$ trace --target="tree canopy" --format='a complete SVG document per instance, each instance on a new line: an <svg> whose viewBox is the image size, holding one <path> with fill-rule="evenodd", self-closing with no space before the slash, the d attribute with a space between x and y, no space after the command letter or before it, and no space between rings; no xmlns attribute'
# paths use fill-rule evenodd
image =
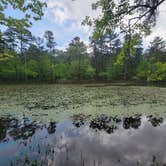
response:
<svg viewBox="0 0 166 166"><path fill-rule="evenodd" d="M150 27L154 26L156 22L156 18L158 14L159 10L158 11L159 6L166 0L136 0L132 1L128 0L122 0L118 1L112 0L100 0L93 4L92 5L92 9L95 10L100 9L102 13L98 18L94 19L87 16L83 22L83 24L87 24L91 26L93 25L95 29L93 36L95 40L101 37L102 35L111 33L113 31L117 28L122 32L126 33L131 25L133 26L131 30L136 31L140 30L140 32L144 32L145 34L149 34Z"/></svg>
<svg viewBox="0 0 166 166"><path fill-rule="evenodd" d="M37 0L33 1L19 0L0 0L0 24L2 25L16 27L18 28L29 27L32 25L32 20L40 20L44 13L43 12L43 8L46 7L46 3L41 2L43 1ZM13 9L13 10L17 10L23 13L23 17L20 19L15 18L12 16L7 16L5 12L9 7Z"/></svg>
<svg viewBox="0 0 166 166"><path fill-rule="evenodd" d="M138 81L147 81L151 82L160 81L166 81L166 41L157 35L151 42L146 50L143 46L143 34L146 35L150 34L151 27L155 25L159 6L165 1L163 0L135 0L131 2L130 0L119 1L111 0L100 0L91 6L95 10L100 9L102 13L98 18L92 20L88 16L83 22L83 24L88 24L94 27L92 36L90 36L90 45L87 45L77 36L72 39L65 50L60 50L56 49L56 39L53 32L47 29L43 35L44 36L34 36L29 29L33 19L36 20L41 19L45 4L38 0L34 1L12 1L8 0L6 1L0 0L0 24L7 26L7 29L0 31L0 81L45 81L49 82L66 81L80 81L84 80L107 81L131 80ZM24 13L25 18L19 20L15 18L5 16L5 10L10 6Z"/></svg>

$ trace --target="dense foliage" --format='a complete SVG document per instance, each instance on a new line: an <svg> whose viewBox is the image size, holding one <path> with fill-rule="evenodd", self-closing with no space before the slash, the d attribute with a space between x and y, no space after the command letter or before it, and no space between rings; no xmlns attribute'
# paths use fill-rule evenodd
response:
<svg viewBox="0 0 166 166"><path fill-rule="evenodd" d="M0 24L7 26L6 30L0 32L0 81L44 81L55 82L59 80L75 80L79 81L84 80L101 80L105 81L122 80L160 81L166 81L166 42L160 37L156 37L150 44L147 50L143 51L142 35L149 34L151 25L155 23L157 10L159 5L165 0L149 1L144 6L144 1L135 1L131 6L130 1L120 1L118 5L112 0L100 0L96 3L92 5L93 9L101 8L103 15L92 22L88 16L83 23L86 24L93 25L94 29L93 35L91 38L91 45L87 47L84 42L83 43L79 37L75 37L67 47L66 51L57 50L53 32L48 30L43 35L43 37L37 37L32 35L28 28L31 24L32 19L39 20L43 14L43 8L45 4L38 1L32 1L24 2L6 0L8 1L0 1L1 8L0 9ZM25 18L18 20L12 17L6 18L4 11L8 6L12 6L14 9L18 9L25 13ZM144 12L147 13L140 18L136 17L136 19L141 20L144 16L144 20L137 23L131 24L132 17L136 11L138 13ZM129 15L132 16L130 17L127 24L123 19ZM88 47L90 47L90 53Z"/></svg>
<svg viewBox="0 0 166 166"><path fill-rule="evenodd" d="M22 33L15 29L10 27L5 32L1 33L0 71L0 81L45 81L54 82L58 80L121 80L126 79L125 76L126 65L124 65L127 61L127 79L130 80L134 79L146 81L166 81L166 45L164 40L160 37L156 37L147 50L143 53L142 42L142 38L138 35L133 36L130 46L131 48L131 57L128 57L128 44L127 39L123 43L118 39L117 39L115 34L103 36L100 40L92 44L93 51L88 54L86 45L81 41L79 37L75 37L71 42L65 52L54 48L55 46L54 36L52 32L49 40L49 35L46 36L47 31L44 36L46 39L35 37L26 29L26 33Z"/></svg>
<svg viewBox="0 0 166 166"><path fill-rule="evenodd" d="M53 48L55 47L54 34L50 31L46 31L44 35L45 40L39 37L34 37L27 29L25 34L14 28L9 27L4 33L1 33L1 39L0 68L0 79L3 80L26 81L30 80L43 81L48 81L65 80L69 79L74 80L82 80L93 79L94 74L95 70L91 64L91 59L88 54L86 45L81 41L79 37L74 38L69 45L66 52L60 51Z"/></svg>
<svg viewBox="0 0 166 166"><path fill-rule="evenodd" d="M12 26L20 29L21 28L26 27L30 27L32 24L32 20L40 20L43 15L44 15L43 10L44 7L46 7L46 3L44 3L39 0L28 1L24 0L0 0L0 24L6 26ZM5 13L6 9L15 10L17 9L18 10L23 14L22 18L16 18L12 16L14 15L8 15Z"/></svg>

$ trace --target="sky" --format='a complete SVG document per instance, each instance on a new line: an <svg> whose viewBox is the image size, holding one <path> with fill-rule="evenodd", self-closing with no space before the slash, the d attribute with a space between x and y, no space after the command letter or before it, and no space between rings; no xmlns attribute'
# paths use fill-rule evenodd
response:
<svg viewBox="0 0 166 166"><path fill-rule="evenodd" d="M50 30L54 32L55 39L58 45L57 46L58 49L65 49L74 37L79 36L87 45L89 42L89 36L91 35L92 31L91 27L86 26L82 26L81 23L85 16L90 16L95 17L98 13L90 8L92 3L98 1L96 0L74 0L76 1L68 0L48 0L47 5L48 5L46 11L45 9L45 14L41 21L35 22L31 29L33 33L34 34L38 36L43 36L43 35L46 30Z"/></svg>
<svg viewBox="0 0 166 166"><path fill-rule="evenodd" d="M87 45L89 42L89 37L92 33L92 29L87 26L82 26L81 23L83 19L87 16L95 17L99 15L99 13L91 9L91 5L92 3L98 1L96 0L73 0L75 1L69 0L47 0L47 5L48 5L47 9L45 9L43 18L39 21L35 22L33 22L33 26L31 28L32 33L36 36L38 36L43 37L44 33L46 30L50 30L54 33L55 39L58 45L57 44L57 49L61 49L63 50L67 47L70 42L74 37L79 36ZM150 41L156 36L160 36L166 39L166 2L165 2L161 5L160 9L160 13L158 17L157 25L152 29L152 34L145 39L144 40L144 46L147 47ZM17 12L11 13L10 9L6 12L10 15L11 14L15 16L15 17L19 17L21 13Z"/></svg>

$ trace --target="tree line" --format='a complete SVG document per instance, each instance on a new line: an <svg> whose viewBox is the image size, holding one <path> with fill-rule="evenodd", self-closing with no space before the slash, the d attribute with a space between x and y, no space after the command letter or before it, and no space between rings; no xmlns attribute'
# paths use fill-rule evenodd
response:
<svg viewBox="0 0 166 166"><path fill-rule="evenodd" d="M10 27L4 32L1 32L0 39L0 80L11 81L49 81L53 82L60 79L66 80L69 79L73 80L92 79L93 77L94 70L91 64L91 59L87 52L87 48L85 44L81 41L79 37L75 37L68 46L67 51L63 51L55 49L56 44L53 32L49 31L45 31L44 37L36 37L32 35L30 31L26 30L18 31L16 28Z"/></svg>
<svg viewBox="0 0 166 166"><path fill-rule="evenodd" d="M47 30L43 36L44 37L34 37L29 30L19 31L16 28L10 27L7 30L0 34L0 77L1 81L47 81L54 82L60 80L100 80L104 81L123 80L159 81L166 81L166 42L160 37L155 37L146 50L143 50L143 42L141 36L138 34L132 37L130 44L131 50L131 55L129 59L127 59L127 79L125 76L125 63L128 52L128 42L127 35L123 42L119 39L115 33L102 36L99 40L91 41L91 51L87 52L88 48L82 40L78 37L75 37L70 43L65 51L56 49L56 44L53 32Z"/></svg>
<svg viewBox="0 0 166 166"><path fill-rule="evenodd" d="M38 20L43 16L43 9L47 5L37 0L34 2L29 1L28 3L17 1L12 2L10 0L0 1L2 8L0 11L0 24L8 28L4 31L0 30L0 81L46 81L55 82L61 80L74 80L78 81L85 80L109 81L120 80L133 80L154 82L159 81L166 81L166 41L157 35L146 49L143 46L143 38L151 33L151 27L155 25L158 11L158 7L166 0L134 1L132 4L129 0L121 1L117 3L113 0L100 0L92 5L92 10L102 9L102 15L96 19L92 19L87 16L83 22L83 25L93 26L94 31L90 39L90 45L86 46L84 42L79 37L75 37L70 43L65 51L56 49L56 44L53 32L48 30L40 37L33 36L31 32L28 30L32 23L31 19ZM5 16L5 10L8 5L23 12L25 17L21 19L17 19ZM126 17L127 16L128 20L126 23ZM89 52L89 47L91 51Z"/></svg>

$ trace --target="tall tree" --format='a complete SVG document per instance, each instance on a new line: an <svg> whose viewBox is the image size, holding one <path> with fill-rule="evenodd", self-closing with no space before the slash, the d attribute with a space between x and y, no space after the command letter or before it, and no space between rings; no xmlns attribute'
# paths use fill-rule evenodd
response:
<svg viewBox="0 0 166 166"><path fill-rule="evenodd" d="M152 42L151 42L149 47L147 51L147 58L152 62L157 62L155 61L160 62L158 61L162 62L166 62L166 41L161 37L157 36L157 38L156 36Z"/></svg>
<svg viewBox="0 0 166 166"><path fill-rule="evenodd" d="M75 37L71 42L69 45L69 47L67 49L67 53L69 62L73 61L71 60L75 60L78 62L77 77L79 81L81 78L81 64L87 54L87 48L85 44L83 44L85 43L81 41L79 37Z"/></svg>
<svg viewBox="0 0 166 166"><path fill-rule="evenodd" d="M5 43L6 44L4 39L3 32L0 31L0 53L4 52L5 47Z"/></svg>
<svg viewBox="0 0 166 166"><path fill-rule="evenodd" d="M47 6L45 2L44 4L43 1L37 0L30 1L20 0L0 0L0 25L6 26L8 27L12 27L20 30L31 26L33 20L40 20L41 18L44 14L43 9ZM6 53L5 51L5 47L6 43L4 42L2 35L0 35L0 50L2 53L2 54L0 53L0 58L3 59L7 59L3 57L11 57L10 53ZM13 16L15 15L10 15L6 13L6 9L8 9L9 8L15 12L15 10L16 10L23 13L21 14L22 18L18 18ZM21 33L25 32L26 31L22 31ZM11 39L10 40L11 42ZM13 45L14 47L14 44Z"/></svg>
<svg viewBox="0 0 166 166"><path fill-rule="evenodd" d="M121 44L120 39L117 38L117 34L113 33L109 34L108 34L101 37L97 40L92 40L93 52L93 56L92 61L94 68L95 66L96 72L96 79L100 78L99 77L99 75L102 75L106 77L108 76L110 70L112 70L113 64L115 61L120 50L121 46Z"/></svg>
<svg viewBox="0 0 166 166"><path fill-rule="evenodd" d="M44 45L44 39L40 37L33 37L34 42L37 47L37 48L42 49L44 48L43 43Z"/></svg>
<svg viewBox="0 0 166 166"><path fill-rule="evenodd" d="M15 51L16 48L18 43L17 42L17 33L15 28L11 27L10 27L5 31L4 35L4 39L7 44L7 48L11 50L11 51Z"/></svg>
<svg viewBox="0 0 166 166"><path fill-rule="evenodd" d="M21 56L23 56L24 51L28 48L30 44L33 40L33 38L31 32L27 29L23 28L25 29L19 29L15 30L17 31L17 37L19 41L20 45L19 48Z"/></svg>
<svg viewBox="0 0 166 166"><path fill-rule="evenodd" d="M25 51L29 48L30 44L32 41L32 35L30 31L24 28L25 29L18 29L17 32L17 37L19 41L20 45L20 52L22 61L24 65L24 73L25 81L27 81L26 68L27 70L27 57L25 53Z"/></svg>
<svg viewBox="0 0 166 166"><path fill-rule="evenodd" d="M56 45L55 38L54 37L54 33L51 31L46 31L44 35L45 39L46 37L47 43L47 47L48 47L50 52L53 51Z"/></svg>
<svg viewBox="0 0 166 166"><path fill-rule="evenodd" d="M96 40L100 39L103 36L111 33L115 31L116 30L120 31L119 36L122 32L127 38L127 45L124 47L127 48L128 46L127 53L126 51L125 55L129 56L124 58L125 62L124 64L126 69L126 74L128 73L127 69L127 65L129 60L132 55L132 36L133 36L138 33L146 35L150 34L150 28L155 25L159 6L166 0L133 0L135 1L127 0L122 0L118 1L112 0L98 0L96 3L92 4L92 9L97 10L97 9L101 9L102 15L99 17L95 19L91 19L90 17L86 17L84 21L83 20L83 24L87 24L91 26L93 25L94 27L93 39ZM127 78L127 75L124 77Z"/></svg>

